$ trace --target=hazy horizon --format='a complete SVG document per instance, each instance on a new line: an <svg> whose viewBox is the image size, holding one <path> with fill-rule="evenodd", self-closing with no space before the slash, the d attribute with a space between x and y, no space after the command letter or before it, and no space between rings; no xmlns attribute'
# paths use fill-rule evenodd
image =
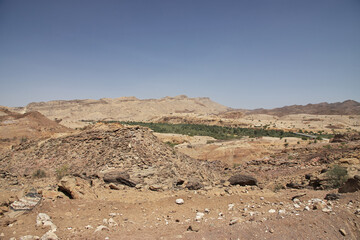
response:
<svg viewBox="0 0 360 240"><path fill-rule="evenodd" d="M190 97L207 97L216 102L229 107L244 109L269 108L325 102L342 102L350 99L360 102L360 1L316 0L271 1L229 0L225 1L205 0L192 1L188 0L120 1L71 0L57 1L36 0L32 1L0 0L0 105L12 107L24 106L31 102L59 100L114 98L128 96L134 96L140 99L160 98L185 94Z"/></svg>

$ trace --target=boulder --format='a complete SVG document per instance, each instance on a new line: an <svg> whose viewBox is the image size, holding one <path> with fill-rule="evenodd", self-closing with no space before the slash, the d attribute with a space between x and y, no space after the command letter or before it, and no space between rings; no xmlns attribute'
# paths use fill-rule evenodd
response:
<svg viewBox="0 0 360 240"><path fill-rule="evenodd" d="M257 185L257 179L256 179L253 177L247 175L237 174L228 179L231 185L239 185L243 186L248 185Z"/></svg>
<svg viewBox="0 0 360 240"><path fill-rule="evenodd" d="M58 190L62 192L70 198L73 199L96 199L97 197L93 190L91 189L90 184L90 183L83 179L77 177L65 176L59 181L58 186Z"/></svg>
<svg viewBox="0 0 360 240"><path fill-rule="evenodd" d="M191 181L186 184L186 188L190 190L198 190L202 188L203 188L203 184L199 183L201 182L195 181Z"/></svg>
<svg viewBox="0 0 360 240"><path fill-rule="evenodd" d="M339 188L338 192L341 193L355 192L360 190L360 177L359 175L355 175L354 178L349 178L342 187Z"/></svg>
<svg viewBox="0 0 360 240"><path fill-rule="evenodd" d="M113 171L105 173L103 178L105 182L110 183L118 183L129 186L130 187L135 187L136 185L134 182L130 181L130 177L128 173L120 171Z"/></svg>
<svg viewBox="0 0 360 240"><path fill-rule="evenodd" d="M332 193L330 193L326 195L324 199L327 200L338 200L340 198L340 194Z"/></svg>

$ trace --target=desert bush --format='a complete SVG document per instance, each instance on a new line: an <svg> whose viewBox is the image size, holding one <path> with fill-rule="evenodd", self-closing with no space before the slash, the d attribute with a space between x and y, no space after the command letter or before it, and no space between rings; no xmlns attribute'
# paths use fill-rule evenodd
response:
<svg viewBox="0 0 360 240"><path fill-rule="evenodd" d="M279 190L284 189L284 186L283 185L279 183L275 183L273 191L276 192L281 191Z"/></svg>
<svg viewBox="0 0 360 240"><path fill-rule="evenodd" d="M44 178L46 177L46 173L45 171L41 169L38 169L32 174L33 178Z"/></svg>
<svg viewBox="0 0 360 240"><path fill-rule="evenodd" d="M56 169L56 174L58 180L59 178L59 180L63 177L69 174L69 167L66 165L62 165L62 166Z"/></svg>
<svg viewBox="0 0 360 240"><path fill-rule="evenodd" d="M348 178L348 174L347 169L338 165L334 165L331 169L326 172L326 174L329 180L328 184L329 184L328 188L337 188L344 184L347 180Z"/></svg>

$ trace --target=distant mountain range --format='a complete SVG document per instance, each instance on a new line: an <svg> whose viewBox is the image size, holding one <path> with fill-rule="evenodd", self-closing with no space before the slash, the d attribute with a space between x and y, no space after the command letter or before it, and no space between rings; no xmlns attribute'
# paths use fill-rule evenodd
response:
<svg viewBox="0 0 360 240"><path fill-rule="evenodd" d="M281 116L293 114L303 114L326 115L360 115L360 103L353 100L347 100L343 102L329 103L325 102L317 104L298 105L294 105L271 109L257 109L249 111L248 114L264 114Z"/></svg>

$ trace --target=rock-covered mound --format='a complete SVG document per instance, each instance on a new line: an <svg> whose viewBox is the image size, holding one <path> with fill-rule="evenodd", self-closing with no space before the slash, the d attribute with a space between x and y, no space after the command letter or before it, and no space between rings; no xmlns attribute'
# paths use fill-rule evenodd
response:
<svg viewBox="0 0 360 240"><path fill-rule="evenodd" d="M41 142L25 142L0 155L0 168L19 176L30 176L39 169L45 170L47 176L56 176L70 174L86 177L103 176L114 170L126 173L132 183L151 186L156 184L169 189L180 184L187 184L191 182L198 182L205 185L210 185L221 178L220 173L224 167L216 162L199 161L178 153L171 147L163 143L147 128L135 126L125 126L118 124L96 124L78 133L51 139Z"/></svg>

